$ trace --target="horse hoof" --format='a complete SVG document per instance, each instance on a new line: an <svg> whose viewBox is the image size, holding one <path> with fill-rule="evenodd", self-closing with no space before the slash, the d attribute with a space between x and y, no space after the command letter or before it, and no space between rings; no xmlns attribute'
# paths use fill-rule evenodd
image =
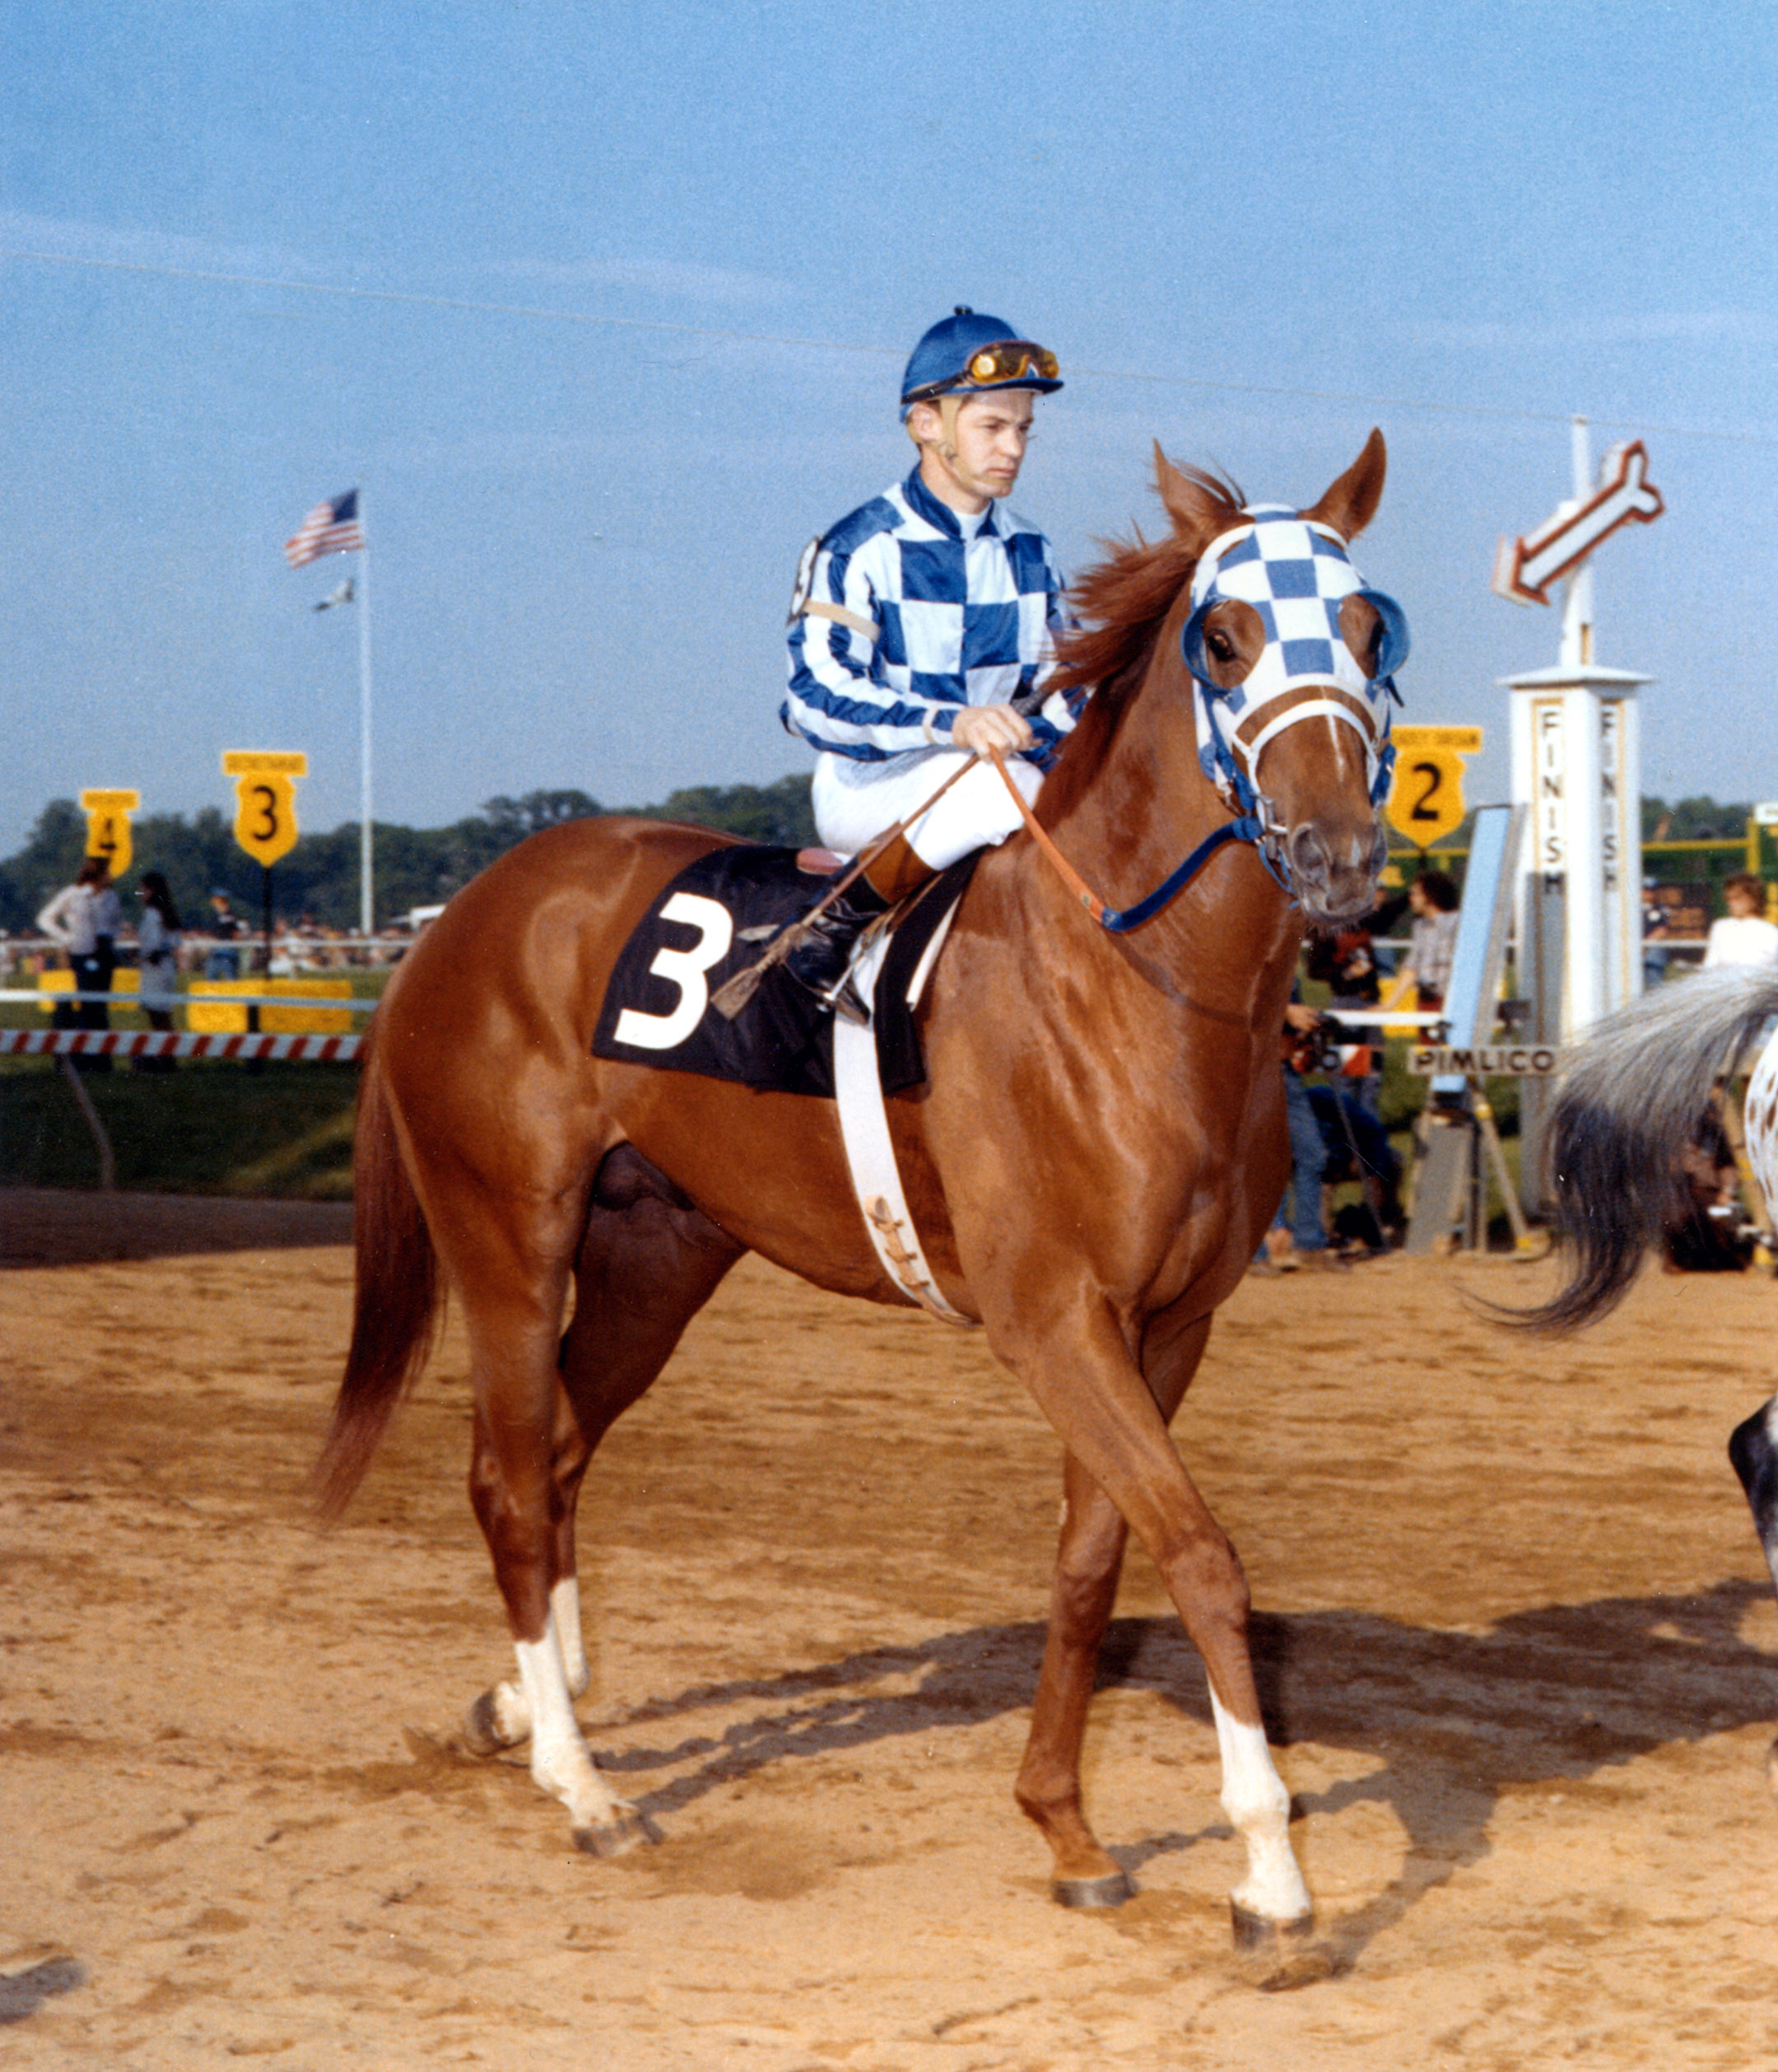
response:
<svg viewBox="0 0 1778 2072"><path fill-rule="evenodd" d="M1137 1888L1125 1874L1120 1871L1108 1875L1089 1879L1058 1879L1052 1883L1052 1896L1058 1905L1070 1910L1110 1910L1119 1907L1135 1896Z"/></svg>
<svg viewBox="0 0 1778 2072"><path fill-rule="evenodd" d="M577 1827L573 1832L574 1845L579 1851L600 1858L616 1857L643 1843L654 1844L662 1839L659 1829L646 1814L630 1809L616 1819L599 1827Z"/></svg>
<svg viewBox="0 0 1778 2072"><path fill-rule="evenodd" d="M1231 1901L1231 1911L1234 1944L1250 1981L1261 1991L1289 1991L1333 1977L1341 1967L1332 1952L1314 1940L1315 1924L1312 1913L1283 1922L1256 1915Z"/></svg>
<svg viewBox="0 0 1778 2072"><path fill-rule="evenodd" d="M1231 1925L1235 1948L1243 1953L1278 1952L1297 1946L1314 1933L1313 1913L1283 1922L1256 1914L1231 1899Z"/></svg>
<svg viewBox="0 0 1778 2072"><path fill-rule="evenodd" d="M494 1692L486 1690L473 1702L466 1716L464 1729L465 1745L472 1754L483 1758L495 1756L514 1744L500 1730Z"/></svg>

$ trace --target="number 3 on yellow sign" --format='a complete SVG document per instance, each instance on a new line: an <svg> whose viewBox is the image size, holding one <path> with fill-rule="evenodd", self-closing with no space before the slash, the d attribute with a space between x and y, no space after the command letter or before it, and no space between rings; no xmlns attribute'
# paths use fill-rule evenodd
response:
<svg viewBox="0 0 1778 2072"><path fill-rule="evenodd" d="M237 812L233 830L238 844L263 866L269 868L293 848L299 836L293 779L279 772L241 775L236 781Z"/></svg>
<svg viewBox="0 0 1778 2072"><path fill-rule="evenodd" d="M306 756L300 752L227 752L222 753L223 774L235 778L238 807L233 830L238 844L264 867L270 868L294 846L300 835L296 809L294 780L307 775Z"/></svg>

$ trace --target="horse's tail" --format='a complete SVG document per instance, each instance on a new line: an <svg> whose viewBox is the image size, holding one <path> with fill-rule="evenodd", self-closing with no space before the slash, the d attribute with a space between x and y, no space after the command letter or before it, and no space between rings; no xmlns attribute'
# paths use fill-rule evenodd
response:
<svg viewBox="0 0 1778 2072"><path fill-rule="evenodd" d="M418 1377L430 1353L442 1291L439 1264L417 1195L403 1162L374 1033L367 1041L356 1107L353 1164L356 1285L352 1332L348 1357L314 1476L318 1506L324 1518L338 1517L361 1479L397 1404Z"/></svg>
<svg viewBox="0 0 1778 2072"><path fill-rule="evenodd" d="M1731 967L1664 986L1592 1030L1566 1072L1552 1120L1550 1164L1558 1229L1572 1255L1568 1282L1548 1304L1515 1316L1520 1325L1557 1330L1575 1329L1608 1312L1622 1299L1640 1270L1644 1255L1687 1205L1678 1162L1708 1105L1715 1083L1778 1011L1778 973Z"/></svg>

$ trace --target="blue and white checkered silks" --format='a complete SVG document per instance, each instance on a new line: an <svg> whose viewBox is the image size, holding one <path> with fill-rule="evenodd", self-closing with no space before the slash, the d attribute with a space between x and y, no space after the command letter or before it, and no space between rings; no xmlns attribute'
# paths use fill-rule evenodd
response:
<svg viewBox="0 0 1778 2072"><path fill-rule="evenodd" d="M1183 656L1198 685L1197 715L1200 763L1226 799L1241 813L1253 813L1258 801L1257 772L1260 752L1283 728L1318 715L1350 724L1365 738L1374 805L1386 795L1394 756L1389 737L1389 703L1399 697L1392 677L1409 650L1406 619L1395 602L1367 586L1349 559L1345 542L1331 527L1301 517L1285 505L1256 505L1245 510L1245 523L1214 539L1198 563L1192 585L1193 612L1180 636ZM1216 603L1243 601L1257 612L1265 632L1265 649L1240 686L1226 690L1212 682L1203 645L1204 622ZM1340 605L1355 595L1375 607L1382 626L1375 673L1368 677L1340 631ZM1240 739L1237 732L1259 709L1290 692L1308 689L1338 691L1358 705L1331 696L1300 701Z"/></svg>
<svg viewBox="0 0 1778 2072"><path fill-rule="evenodd" d="M1044 535L996 505L968 528L923 486L916 471L822 536L805 556L792 607L789 644L789 690L780 710L784 725L822 752L867 764L949 747L952 724L960 708L1024 700L1054 664L1054 634L1066 624L1062 584ZM1059 696L1029 715L1036 738L1026 756L1046 768L1073 719Z"/></svg>

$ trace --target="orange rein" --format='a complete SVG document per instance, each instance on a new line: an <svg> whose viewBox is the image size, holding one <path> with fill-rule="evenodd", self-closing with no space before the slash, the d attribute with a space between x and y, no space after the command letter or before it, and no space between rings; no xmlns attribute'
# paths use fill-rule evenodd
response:
<svg viewBox="0 0 1778 2072"><path fill-rule="evenodd" d="M1242 840L1259 845L1263 831L1258 818L1245 815L1214 830L1154 892L1128 909L1113 910L1088 887L1040 823L1011 778L999 750L991 747L988 752L1012 798L1026 826L1049 860L1091 916L1108 931L1119 936L1142 924L1167 905L1215 850L1230 840ZM1279 876L1261 847L1260 854L1275 878Z"/></svg>
<svg viewBox="0 0 1778 2072"><path fill-rule="evenodd" d="M1009 775L1001 750L991 747L988 752L1020 813L1026 827L1064 881L1096 921L1103 922L1107 910L1104 902L1086 883L1036 819L1026 799Z"/></svg>

